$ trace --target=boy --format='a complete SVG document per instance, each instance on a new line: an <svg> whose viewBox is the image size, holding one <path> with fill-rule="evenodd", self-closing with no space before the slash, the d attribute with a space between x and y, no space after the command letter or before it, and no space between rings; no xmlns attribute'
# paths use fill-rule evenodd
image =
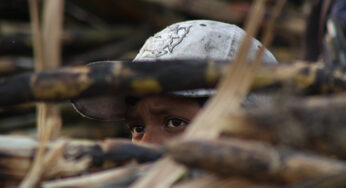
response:
<svg viewBox="0 0 346 188"><path fill-rule="evenodd" d="M202 107L205 102L216 90L211 89L195 89L197 90L179 91L173 92L157 96L151 96L140 98L136 98L129 96L121 96L101 97L90 99L77 100L74 104L75 108L84 116L96 119L107 120L124 120L131 131L133 141L156 143L163 143L167 140L180 134L185 130L189 123ZM160 59L204 59L227 60L233 60L239 48L245 32L237 26L215 21L203 20L193 20L174 24L157 33L152 37L147 40L135 58L133 62ZM262 44L253 38L251 48L249 52L249 59L253 59L257 51ZM262 63L276 63L275 57L266 49L262 59Z"/></svg>

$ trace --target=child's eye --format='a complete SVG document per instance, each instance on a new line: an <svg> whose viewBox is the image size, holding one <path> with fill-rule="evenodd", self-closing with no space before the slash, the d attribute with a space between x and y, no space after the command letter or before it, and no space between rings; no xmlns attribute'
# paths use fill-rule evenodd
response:
<svg viewBox="0 0 346 188"><path fill-rule="evenodd" d="M184 126L188 124L189 123L184 120L177 118L171 118L167 120L166 125L167 127L172 128Z"/></svg>
<svg viewBox="0 0 346 188"><path fill-rule="evenodd" d="M141 134L145 132L145 126L143 125L137 124L139 125L131 125L130 128L131 132L137 134Z"/></svg>

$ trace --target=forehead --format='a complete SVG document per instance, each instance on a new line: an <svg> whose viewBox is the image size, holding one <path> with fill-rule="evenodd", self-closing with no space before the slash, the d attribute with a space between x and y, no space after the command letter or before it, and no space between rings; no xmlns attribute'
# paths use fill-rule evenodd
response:
<svg viewBox="0 0 346 188"><path fill-rule="evenodd" d="M149 97L145 97L139 100L136 104L132 105L130 105L126 115L130 117L134 116L138 116L142 114L149 113L153 114L158 113L170 113L180 111L182 111L182 109L189 111L191 109L199 108L199 104L198 103L195 99L189 98L185 98L166 96L153 96Z"/></svg>

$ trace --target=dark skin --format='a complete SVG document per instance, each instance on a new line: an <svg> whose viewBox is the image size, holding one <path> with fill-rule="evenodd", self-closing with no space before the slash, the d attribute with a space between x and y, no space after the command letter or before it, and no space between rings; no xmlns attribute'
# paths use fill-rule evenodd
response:
<svg viewBox="0 0 346 188"><path fill-rule="evenodd" d="M141 99L134 104L130 106L126 116L126 123L130 130L132 135L132 141L136 142L151 143L161 144L172 138L177 136L184 132L184 131L190 122L193 118L197 114L201 107L199 103L196 100L187 98L181 98L169 96L154 96L150 97L146 97Z"/></svg>

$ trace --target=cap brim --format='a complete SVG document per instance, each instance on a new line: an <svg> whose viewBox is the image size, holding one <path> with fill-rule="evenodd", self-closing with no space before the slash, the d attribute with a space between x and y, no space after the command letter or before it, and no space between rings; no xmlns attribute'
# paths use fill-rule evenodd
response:
<svg viewBox="0 0 346 188"><path fill-rule="evenodd" d="M71 101L73 105L77 112L79 112L82 116L93 119L105 121L116 121L123 120L125 116L126 111L127 107L126 109L125 97L123 96L111 95L113 96L100 96L89 98L76 99Z"/></svg>
<svg viewBox="0 0 346 188"><path fill-rule="evenodd" d="M98 120L107 121L114 121L123 120L125 115L126 111L125 97L121 95L105 95L101 96L97 96L88 98L80 98L72 100L71 101L75 110L85 117ZM99 62L93 62L86 65L93 67L101 66L105 65L114 64L116 62L103 61Z"/></svg>
<svg viewBox="0 0 346 188"><path fill-rule="evenodd" d="M126 96L122 95L118 95L112 94L114 95L106 95L98 96L87 98L79 98L71 100L73 106L78 113L85 117L92 119L106 121L115 121L124 120L127 111ZM215 91L214 89L196 89L192 90L189 90L170 92L166 94L170 95L184 97L205 97L213 95ZM97 66L102 66L108 64L115 64L115 62L102 61L104 62L95 62L87 64L87 65L92 67Z"/></svg>

